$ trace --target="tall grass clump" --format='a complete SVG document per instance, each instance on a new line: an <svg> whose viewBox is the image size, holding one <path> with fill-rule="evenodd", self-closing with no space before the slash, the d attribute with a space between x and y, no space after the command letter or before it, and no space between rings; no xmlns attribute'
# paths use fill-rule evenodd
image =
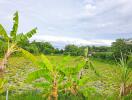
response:
<svg viewBox="0 0 132 100"><path fill-rule="evenodd" d="M119 65L121 70L120 79L120 91L119 96L122 97L127 95L131 93L132 91L132 83L130 82L129 81L132 71L132 54L129 55L128 58L124 58L122 55L122 52L121 54L121 58L118 60L121 61L117 64Z"/></svg>

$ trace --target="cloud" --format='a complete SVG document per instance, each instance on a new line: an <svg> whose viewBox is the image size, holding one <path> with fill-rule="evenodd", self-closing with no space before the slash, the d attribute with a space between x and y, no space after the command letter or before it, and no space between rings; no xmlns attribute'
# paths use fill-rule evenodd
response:
<svg viewBox="0 0 132 100"><path fill-rule="evenodd" d="M43 35L40 36L39 34L38 36L34 36L31 40L32 41L33 40L42 41L46 41L50 42L54 44L57 43L55 44L59 43L57 44L61 43L65 45L70 44L74 44L79 46L80 44L80 46L83 45L93 45L102 46L100 45L110 46L112 42L115 42L112 40L102 40L98 39L92 40L86 40L81 38L67 37L57 36Z"/></svg>
<svg viewBox="0 0 132 100"><path fill-rule="evenodd" d="M86 15L86 16L90 16L94 15L94 14L96 7L96 6L88 3L88 4L85 5L84 8Z"/></svg>

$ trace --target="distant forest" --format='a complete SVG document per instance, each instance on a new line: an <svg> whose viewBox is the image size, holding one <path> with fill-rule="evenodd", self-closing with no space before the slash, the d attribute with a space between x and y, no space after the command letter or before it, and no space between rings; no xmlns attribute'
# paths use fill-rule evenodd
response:
<svg viewBox="0 0 132 100"><path fill-rule="evenodd" d="M55 54L60 55L62 54L63 55L80 56L83 56L84 52L83 54L85 48L88 47L89 49L89 53L93 55L93 57L101 59L112 60L114 56L115 57L117 58L121 56L120 55L121 51L124 55L124 56L128 54L128 53L132 51L132 43L131 39L117 39L115 42L114 41L110 47L106 46L79 46L72 44L67 45L62 49L55 48L51 43L47 42L43 42L31 41L33 42L26 41L18 44L22 47L22 48L36 55L42 54L51 55ZM0 56L2 56L5 51L4 51L7 47L4 46L6 45L3 45L4 40L0 39L0 47L1 51L0 52ZM15 53L16 56L19 53Z"/></svg>

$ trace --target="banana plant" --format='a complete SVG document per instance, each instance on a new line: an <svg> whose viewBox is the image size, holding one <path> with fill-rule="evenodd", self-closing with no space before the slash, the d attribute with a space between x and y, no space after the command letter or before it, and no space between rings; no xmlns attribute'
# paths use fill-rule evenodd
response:
<svg viewBox="0 0 132 100"><path fill-rule="evenodd" d="M52 100L57 100L58 96L58 93L62 93L62 92L66 93L69 92L75 95L78 94L79 88L83 86L83 85L87 83L89 78L86 75L85 77L86 73L82 74L80 79L78 76L80 72L81 71L87 67L90 67L95 73L95 70L92 64L91 65L91 60L90 63L88 59L88 61L83 60L79 62L82 62L80 63L76 66L64 66L64 62L67 62L69 60L69 56L64 57L64 59L59 64L55 65L51 64L47 57L44 55L40 55L42 56L38 59L30 53L22 49L21 50L25 56L33 62L38 68L39 69L29 73L26 81L30 83L31 82L33 82L34 85L38 87L43 87L44 92L44 96L49 98L49 100L54 99ZM43 81L39 81L39 83L33 80L39 79L43 78L44 78ZM87 52L88 54L88 49Z"/></svg>
<svg viewBox="0 0 132 100"><path fill-rule="evenodd" d="M44 78L43 82L36 83L35 81L34 85L38 87L43 87L43 88L45 92L46 93L42 96L48 97L51 100L51 99L56 100L57 100L58 96L58 84L61 78L61 76L56 66L53 66L45 55L40 55L42 56L38 59L34 56L28 52L22 49L21 50L25 56L33 62L39 69L34 71L29 74L27 79L26 82L33 82L31 81L41 78L39 77L43 77Z"/></svg>
<svg viewBox="0 0 132 100"><path fill-rule="evenodd" d="M19 51L19 43L20 43L32 37L36 32L37 28L34 28L30 31L24 34L23 33L17 34L19 22L19 16L17 11L14 15L13 19L14 23L13 21L13 27L9 35L8 33L7 33L2 25L0 23L0 37L5 41L1 43L5 44L3 45L7 45L7 49L4 51L6 51L3 58L2 62L0 62L0 71L3 72L6 67L8 59L11 55L13 53L17 51Z"/></svg>
<svg viewBox="0 0 132 100"><path fill-rule="evenodd" d="M65 92L68 91L74 95L75 95L79 94L79 90L80 92L82 88L87 88L87 86L86 86L89 80L88 73L89 70L91 70L96 74L94 75L99 76L99 74L94 67L94 65L92 61L89 56L88 48L85 48L84 53L84 57L80 62L79 64L75 66L61 67L60 68L60 69L64 76L65 82L63 83L66 83L61 86L62 87L64 88L61 90L65 90Z"/></svg>
<svg viewBox="0 0 132 100"><path fill-rule="evenodd" d="M119 96L121 97L126 95L130 93L131 91L132 93L132 83L129 83L128 85L128 80L130 79L130 75L132 72L132 55L131 53L129 57L128 55L128 59L124 59L122 55L122 52L121 55L120 61L118 65L119 65L121 69L120 82L121 83L120 86L120 92Z"/></svg>

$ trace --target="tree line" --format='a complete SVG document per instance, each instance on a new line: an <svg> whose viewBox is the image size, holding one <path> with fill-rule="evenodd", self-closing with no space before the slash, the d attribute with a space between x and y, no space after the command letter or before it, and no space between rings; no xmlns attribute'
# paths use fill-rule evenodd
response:
<svg viewBox="0 0 132 100"><path fill-rule="evenodd" d="M89 51L89 54L93 55L93 57L101 59L112 60L116 60L113 58L120 58L121 55L120 55L122 51L123 56L128 55L128 53L132 51L132 45L131 43L127 43L126 40L127 39L117 39L115 42L114 41L110 47L106 46L79 46L72 44L67 45L62 49L55 48L50 42L39 42L35 41L35 40L31 42L27 40L23 42L21 42L19 43L20 47L36 55L41 54L51 55L55 54L59 55L61 54L65 55L78 56L82 56L85 54L83 53L85 48L88 47ZM4 53L7 47L6 48L5 44L1 44L5 41L1 38L0 39L0 46L1 52L0 50L0 55L1 57ZM17 52L16 55L18 54Z"/></svg>

